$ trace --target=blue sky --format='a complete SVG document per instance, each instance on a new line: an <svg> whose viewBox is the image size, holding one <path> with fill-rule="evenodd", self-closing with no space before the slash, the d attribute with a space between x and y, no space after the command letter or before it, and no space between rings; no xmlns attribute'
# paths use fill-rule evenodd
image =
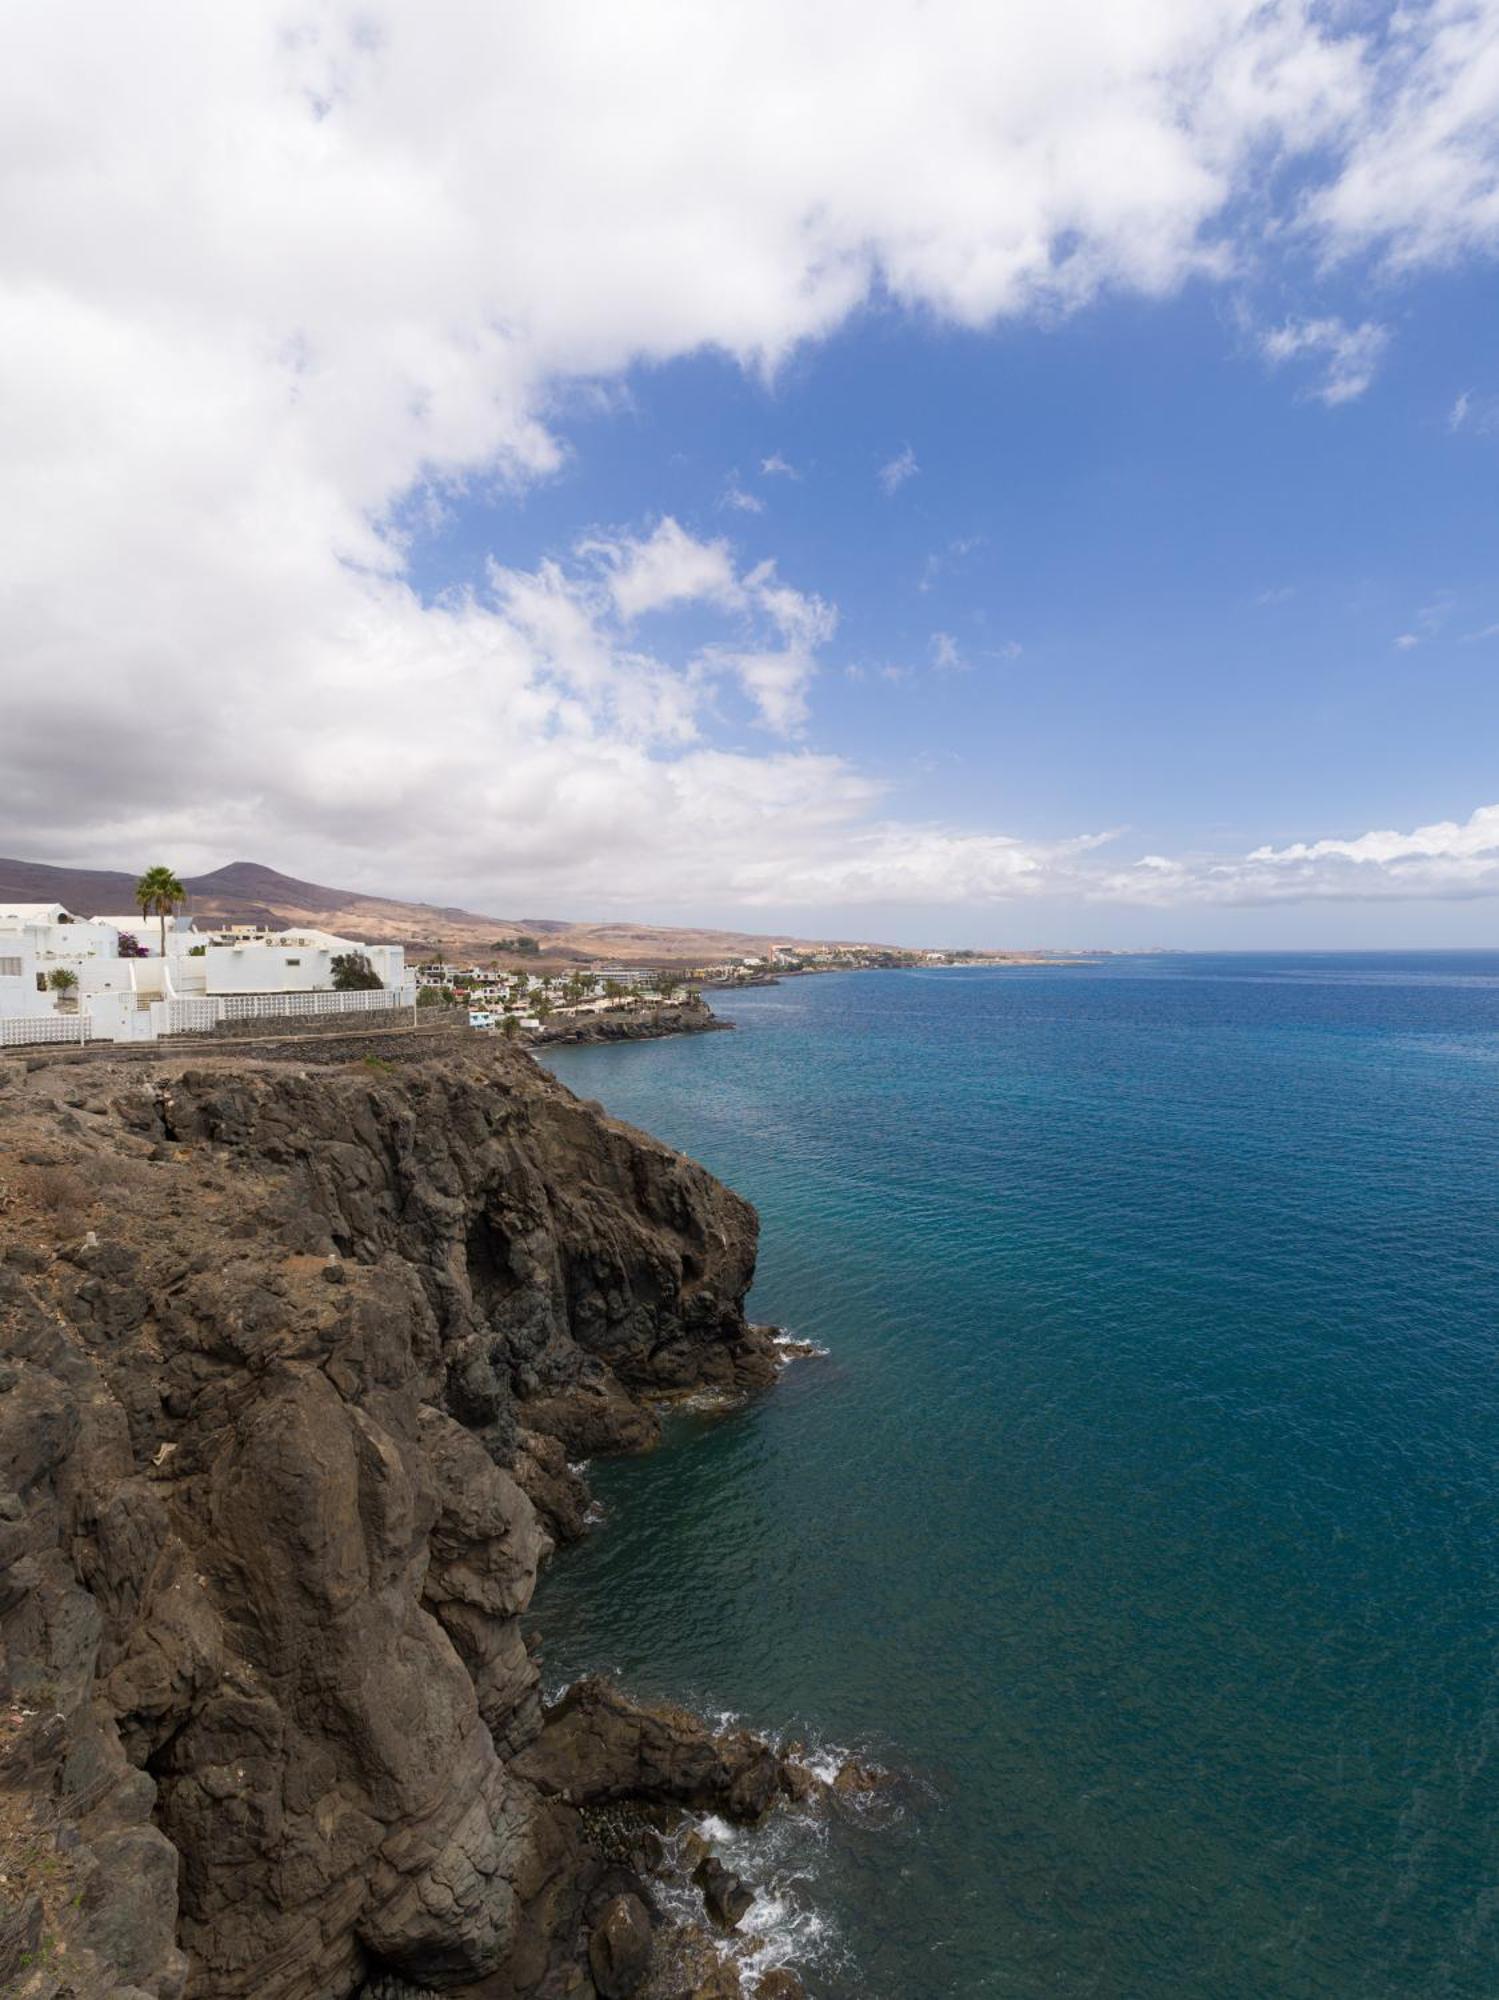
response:
<svg viewBox="0 0 1499 2000"><path fill-rule="evenodd" d="M664 514L826 593L841 614L812 690L807 735L877 774L907 817L1012 822L1045 839L1115 828L1154 849L1219 851L1465 815L1493 791L1499 728L1499 381L1494 273L1481 269L1362 289L1392 331L1370 388L1331 408L1317 396L1317 366L1271 365L1220 293L1202 284L1169 301L1108 301L1057 325L956 332L890 308L868 311L767 378L713 355L634 372L607 406L566 416L567 461L555 477L522 492L464 493L418 547L413 571L429 594L481 581L491 556L532 567L587 533L629 531ZM1483 901L1370 909L1356 901L1181 916L1064 908L1000 926L1007 938L1309 943L1492 940L1495 909ZM690 652L699 621L679 610L652 621L653 643ZM971 943L994 936L994 913L980 907L938 927ZM756 718L743 701L721 715L724 740L754 746ZM895 917L907 935L931 928L918 907Z"/></svg>
<svg viewBox="0 0 1499 2000"><path fill-rule="evenodd" d="M17 140L0 185L0 366L14 385L0 470L0 588L12 664L0 758L0 839L30 857L127 865L161 853L187 869L250 856L319 879L514 914L639 917L960 943L1488 944L1499 890L1496 265L1499 207L1499 0L1432 0L1412 8L1128 0L1103 18L1079 0L685 7L472 12L453 1L248 5L229 17L155 0L128 30L114 9L68 0L31 29L0 108Z"/></svg>

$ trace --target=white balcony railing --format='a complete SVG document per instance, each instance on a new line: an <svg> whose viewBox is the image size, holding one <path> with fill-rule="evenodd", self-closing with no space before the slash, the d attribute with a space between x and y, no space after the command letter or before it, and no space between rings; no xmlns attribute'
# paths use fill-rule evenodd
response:
<svg viewBox="0 0 1499 2000"><path fill-rule="evenodd" d="M81 1011L75 1014L45 1014L33 1016L0 1017L0 1047L22 1046L36 1044L81 1044L89 1038L89 1024L86 1014Z"/></svg>
<svg viewBox="0 0 1499 2000"><path fill-rule="evenodd" d="M142 1036L143 1021L136 1025L127 1039L150 1039L181 1034L207 1033L224 1024L268 1018L292 1021L314 1017L357 1016L415 1008L416 985L409 981L399 987L363 992L319 991L218 996L175 996L149 1003L150 1035ZM92 1029L85 1005L76 1013L10 1017L0 1016L0 1048L32 1044L79 1043L101 1038ZM103 1038L117 1039L106 1024Z"/></svg>

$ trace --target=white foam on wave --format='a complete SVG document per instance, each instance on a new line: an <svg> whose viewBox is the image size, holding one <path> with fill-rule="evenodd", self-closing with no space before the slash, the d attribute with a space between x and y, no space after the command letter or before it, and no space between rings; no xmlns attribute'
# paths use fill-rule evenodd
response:
<svg viewBox="0 0 1499 2000"><path fill-rule="evenodd" d="M717 1815L708 1815L696 1822L696 1831L722 1861L756 1890L756 1900L733 1933L715 1945L720 1957L763 1972L783 1967L806 1971L827 1960L837 1943L836 1925L813 1903L818 1848L826 1839L827 1827L810 1815L784 1811L758 1827L738 1827ZM701 1902L690 1902L682 1914L701 1922Z"/></svg>
<svg viewBox="0 0 1499 2000"><path fill-rule="evenodd" d="M839 1749L826 1747L798 1754L794 1761L824 1785L831 1786L841 1770L850 1760L849 1753Z"/></svg>
<svg viewBox="0 0 1499 2000"><path fill-rule="evenodd" d="M829 1358L830 1348L795 1334L789 1328L779 1327L772 1332L772 1344L782 1355L786 1363L801 1358Z"/></svg>
<svg viewBox="0 0 1499 2000"><path fill-rule="evenodd" d="M757 1969L768 1970L784 1967L809 1967L825 1956L836 1934L828 1917L806 1904L798 1904L789 1896L762 1892L740 1923L739 1930L745 1944L737 1955L752 1959Z"/></svg>

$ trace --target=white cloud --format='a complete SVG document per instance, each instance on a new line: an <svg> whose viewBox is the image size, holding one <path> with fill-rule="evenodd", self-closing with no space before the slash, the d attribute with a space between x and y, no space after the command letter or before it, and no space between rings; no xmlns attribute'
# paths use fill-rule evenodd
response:
<svg viewBox="0 0 1499 2000"><path fill-rule="evenodd" d="M741 872L741 891L751 900L813 904L1010 902L1062 898L1089 904L1122 904L1148 908L1214 905L1247 906L1320 901L1399 901L1499 896L1499 805L1479 808L1466 823L1444 822L1402 833L1384 832L1258 849L1241 856L1143 856L1131 863L1110 862L1103 854L1119 836L1097 832L1059 841L1039 842L940 827L881 824L848 834L832 852L816 842L808 853Z"/></svg>
<svg viewBox="0 0 1499 2000"><path fill-rule="evenodd" d="M932 633L929 643L930 659L935 670L947 672L963 671L967 664L955 636L945 630Z"/></svg>
<svg viewBox="0 0 1499 2000"><path fill-rule="evenodd" d="M1478 808L1465 822L1443 821L1415 828L1412 832L1372 831L1347 839L1328 839L1253 850L1243 865L1243 879L1268 894L1335 895L1453 896L1499 893L1499 804Z"/></svg>
<svg viewBox="0 0 1499 2000"><path fill-rule="evenodd" d="M941 827L882 823L848 831L835 842L815 841L793 856L770 857L737 871L737 891L746 900L820 905L901 902L936 904L997 903L1063 898L1087 904L1121 904L1150 908L1215 905L1245 906L1324 901L1401 901L1499 896L1499 805L1479 809L1464 823L1444 822L1407 833L1380 833L1258 850L1238 857L1145 855L1131 864L1111 863L1101 854L1118 836L1099 832L1059 841L1039 842Z"/></svg>
<svg viewBox="0 0 1499 2000"><path fill-rule="evenodd" d="M780 582L772 562L764 562L747 575L742 584L743 599L773 631L774 643L755 647L715 646L707 648L701 659L718 671L731 671L753 701L765 726L782 734L795 734L807 720L808 689L816 669L817 649L831 639L838 623L836 610L816 595L803 593Z"/></svg>
<svg viewBox="0 0 1499 2000"><path fill-rule="evenodd" d="M736 479L730 481L721 498L719 505L737 511L752 514L762 514L765 510L765 502L741 486Z"/></svg>
<svg viewBox="0 0 1499 2000"><path fill-rule="evenodd" d="M1326 372L1321 382L1309 393L1331 407L1359 398L1369 388L1389 339L1388 329L1369 321L1352 327L1336 317L1290 321L1261 335L1261 349L1268 361L1277 366L1293 359L1312 357L1326 362Z"/></svg>
<svg viewBox="0 0 1499 2000"><path fill-rule="evenodd" d="M493 603L535 670L534 691L561 689L584 705L589 723L627 730L633 742L673 744L697 739L709 701L724 680L737 681L765 728L793 734L806 719L808 686L817 668L818 650L832 638L838 620L834 606L783 583L768 560L741 574L726 540L700 541L667 515L645 535L590 536L577 543L572 566L546 561L533 573L489 565ZM730 636L691 647L682 668L639 650L633 628L645 616L688 606L718 614L730 627Z"/></svg>
<svg viewBox="0 0 1499 2000"><path fill-rule="evenodd" d="M1375 248L1393 271L1452 260L1468 252L1492 253L1499 244L1499 44L1493 0L1430 0L1430 4L1397 8L1364 50L1357 93L1342 128L1336 166L1304 203L1303 225L1336 254Z"/></svg>
<svg viewBox="0 0 1499 2000"><path fill-rule="evenodd" d="M908 446L880 467L876 476L882 491L889 497L911 478L917 475L920 469L913 450Z"/></svg>
<svg viewBox="0 0 1499 2000"><path fill-rule="evenodd" d="M772 743L752 754L714 739L735 690L773 730L800 728L832 609L672 522L525 570L499 556L485 589L424 599L406 570L412 534L478 483L524 485L564 465L570 395L615 403L629 368L711 349L767 372L871 298L968 327L1234 274L1284 224L1327 259L1366 249L1403 266L1493 245L1499 95L1490 6L1418 5L1376 36L1295 0L1013 0L873 0L811 8L775 0L579 9L435 0L242 0L234 7L57 0L30 13L0 72L0 595L8 677L0 751L0 838L13 851L123 863L162 853L187 868L254 853L324 877L536 907L628 907L792 893L795 882L919 885L936 899L1077 877L1077 851L889 822L878 785L840 759ZM649 617L676 606L723 628L685 657L657 657L640 635ZM1377 356L1321 341L1330 392L1356 394ZM1267 217L1265 188L1312 189ZM778 452L764 475L796 476Z"/></svg>
<svg viewBox="0 0 1499 2000"><path fill-rule="evenodd" d="M761 460L761 472L767 476L780 476L795 480L800 479L801 475L797 468L785 459L780 453L776 452Z"/></svg>
<svg viewBox="0 0 1499 2000"><path fill-rule="evenodd" d="M579 553L596 559L606 573L608 592L619 615L628 622L652 612L692 602L706 602L732 609L743 604L744 594L727 541L704 542L694 538L669 515L645 538L590 539L580 544Z"/></svg>
<svg viewBox="0 0 1499 2000"><path fill-rule="evenodd" d="M1491 394L1465 390L1455 399L1448 414L1447 429L1454 434L1462 432L1481 437L1490 436L1499 430L1499 398Z"/></svg>
<svg viewBox="0 0 1499 2000"><path fill-rule="evenodd" d="M1410 650L1420 645L1421 641L1420 636L1411 632L1403 632L1397 636L1393 642L1397 649L1404 650Z"/></svg>

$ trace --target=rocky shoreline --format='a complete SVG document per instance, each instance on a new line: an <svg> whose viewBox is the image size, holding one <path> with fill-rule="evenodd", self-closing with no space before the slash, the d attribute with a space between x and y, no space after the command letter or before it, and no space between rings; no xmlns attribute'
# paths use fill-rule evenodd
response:
<svg viewBox="0 0 1499 2000"><path fill-rule="evenodd" d="M731 1030L734 1024L717 1016L699 994L680 1001L646 1001L586 1016L554 1016L526 1037L527 1047L601 1044L662 1038L673 1035Z"/></svg>
<svg viewBox="0 0 1499 2000"><path fill-rule="evenodd" d="M753 1209L688 1160L574 1098L521 1051L502 1045L392 1059L389 1039L315 1067L298 1051L68 1064L37 1055L0 1062L0 1829L0 1983L20 2000L405 2000L432 1991L485 2000L720 2000L740 1992L791 2000L800 1982L781 1970L748 1982L705 1942L752 1894L707 1855L684 1855L684 1813L753 1821L820 1784L794 1754L586 1679L548 1708L523 1620L541 1561L583 1531L589 1496L577 1460L655 1443L665 1402L764 1390L786 1356L774 1333L744 1318L758 1229ZM690 1860L706 1925L663 1921L660 1881Z"/></svg>

